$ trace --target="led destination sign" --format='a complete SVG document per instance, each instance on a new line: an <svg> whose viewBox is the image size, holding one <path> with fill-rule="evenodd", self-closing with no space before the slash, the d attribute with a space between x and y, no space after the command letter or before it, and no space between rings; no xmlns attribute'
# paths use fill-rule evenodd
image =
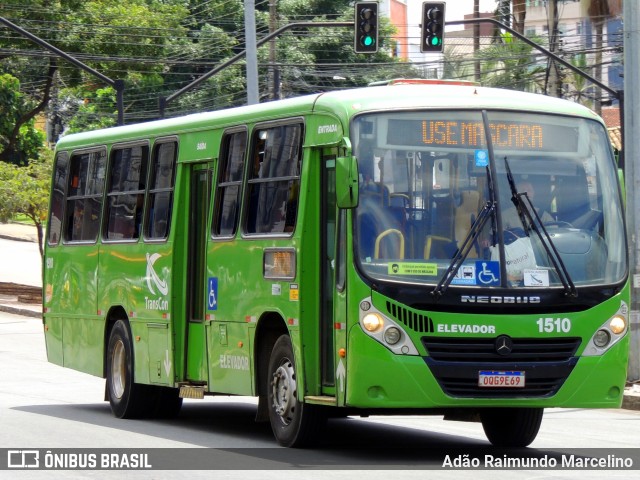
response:
<svg viewBox="0 0 640 480"><path fill-rule="evenodd" d="M483 122L479 121L457 120L409 120L389 119L388 124L387 143L393 145L450 147L455 148L486 148L486 139ZM578 128L554 124L545 124L533 122L510 122L489 122L492 143L495 149L503 149L533 151L576 152L578 144Z"/></svg>

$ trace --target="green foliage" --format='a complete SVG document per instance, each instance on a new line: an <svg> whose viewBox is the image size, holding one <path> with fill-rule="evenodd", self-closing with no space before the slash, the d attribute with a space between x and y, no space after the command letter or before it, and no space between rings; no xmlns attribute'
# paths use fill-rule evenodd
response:
<svg viewBox="0 0 640 480"><path fill-rule="evenodd" d="M487 86L524 91L537 92L541 90L539 83L545 71L544 67L534 65L532 61L533 47L524 42L517 40L509 33L500 33L501 41L479 51L478 55L481 60L482 76L482 84ZM532 38L533 42L540 43L540 39Z"/></svg>
<svg viewBox="0 0 640 480"><path fill-rule="evenodd" d="M0 162L0 222L6 222L18 215L24 215L36 224L42 224L46 219L51 179L53 153L48 149L43 149L40 153L40 159L30 162L28 166L22 167L4 162Z"/></svg>
<svg viewBox="0 0 640 480"><path fill-rule="evenodd" d="M43 144L44 138L43 134L36 129L34 118L20 125L18 123L20 118L33 108L33 102L27 95L20 91L20 81L10 74L1 74L0 79L0 159L9 162L19 165L25 165L30 158L37 158L39 151Z"/></svg>
<svg viewBox="0 0 640 480"><path fill-rule="evenodd" d="M24 0L5 0L0 6L0 16L8 18L113 80L124 80L125 124L157 119L159 98L169 96L244 49L244 0L55 0L29 0L29 8L24 8ZM391 57L393 28L385 18L381 18L379 53L371 55L356 55L353 50L353 30L349 28L318 28L300 29L283 34L275 42L275 63L279 66L283 97L367 84L372 81L402 76L416 76L410 66ZM51 65L52 57L22 54L40 50L32 42L16 34L0 37L0 47L5 52L16 52L0 58L0 68L23 80L25 98L36 104L51 95L50 106L57 121L63 124L65 133L114 126L117 116L114 93L102 80L81 69L71 66L66 60L53 58L57 65ZM239 62L218 73L198 87L176 98L167 108L167 116L228 107L246 102L245 68ZM266 35L274 19L276 28L295 21L332 20L353 21L354 8L352 0L279 0L276 5L276 17L271 20L269 2L258 2L256 15L258 40ZM268 100L272 77L268 64L273 61L269 44L258 49L261 100ZM42 87L52 68L56 69L54 87Z"/></svg>
<svg viewBox="0 0 640 480"><path fill-rule="evenodd" d="M42 255L42 233L48 210L50 184L53 161L53 152L47 148L41 150L38 160L31 161L28 166L22 167L4 162L0 162L0 222L6 222L18 216L25 216L31 220L38 230L40 251Z"/></svg>
<svg viewBox="0 0 640 480"><path fill-rule="evenodd" d="M98 88L93 92L84 90L84 99L73 117L69 121L67 133L73 133L114 126L116 123L115 119L117 114L116 109L116 92L112 87ZM76 94L82 93L82 89L75 89Z"/></svg>

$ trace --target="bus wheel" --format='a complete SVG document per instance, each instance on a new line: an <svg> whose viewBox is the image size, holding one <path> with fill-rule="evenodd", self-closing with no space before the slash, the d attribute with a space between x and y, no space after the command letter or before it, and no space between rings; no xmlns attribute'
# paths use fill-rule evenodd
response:
<svg viewBox="0 0 640 480"><path fill-rule="evenodd" d="M272 430L279 444L288 447L300 447L309 445L315 440L314 435L320 434L326 419L320 407L299 402L297 388L297 374L291 342L289 335L283 335L276 342L273 348L269 362L268 371L268 395L269 417Z"/></svg>
<svg viewBox="0 0 640 480"><path fill-rule="evenodd" d="M111 332L107 350L107 380L106 378L109 400L113 414L118 418L140 418L144 410L146 397L145 392L145 385L138 385L133 382L134 363L131 336L128 326L124 320L117 320Z"/></svg>
<svg viewBox="0 0 640 480"><path fill-rule="evenodd" d="M503 447L525 447L531 444L535 439L538 433L541 423L543 415L543 408L492 408L490 409L483 409L480 413L483 428L488 439L494 446Z"/></svg>

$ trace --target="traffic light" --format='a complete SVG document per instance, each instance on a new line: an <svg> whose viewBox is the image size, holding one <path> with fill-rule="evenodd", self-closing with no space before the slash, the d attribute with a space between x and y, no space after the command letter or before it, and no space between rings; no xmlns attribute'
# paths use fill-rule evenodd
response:
<svg viewBox="0 0 640 480"><path fill-rule="evenodd" d="M355 2L355 25L354 48L356 53L374 53L378 51L378 2Z"/></svg>
<svg viewBox="0 0 640 480"><path fill-rule="evenodd" d="M421 52L442 52L444 47L444 35L445 13L445 2L424 2L423 4L421 34Z"/></svg>

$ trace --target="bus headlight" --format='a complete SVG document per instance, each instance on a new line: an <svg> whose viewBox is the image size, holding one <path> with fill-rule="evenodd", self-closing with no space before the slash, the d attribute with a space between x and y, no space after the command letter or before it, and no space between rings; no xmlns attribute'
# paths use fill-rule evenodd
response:
<svg viewBox="0 0 640 480"><path fill-rule="evenodd" d="M381 330L384 325L384 321L381 316L375 313L369 313L363 317L362 322L365 329L369 332L377 332Z"/></svg>
<svg viewBox="0 0 640 480"><path fill-rule="evenodd" d="M381 344L395 354L400 355L419 355L418 351L411 339L404 331L403 327L393 319L376 309L370 297L360 301L359 308L359 320L362 331L367 335Z"/></svg>
<svg viewBox="0 0 640 480"><path fill-rule="evenodd" d="M601 329L596 332L596 333L593 338L593 341L596 346L600 348L604 348L610 341L611 337L607 330Z"/></svg>
<svg viewBox="0 0 640 480"><path fill-rule="evenodd" d="M400 330L396 327L390 327L385 330L384 335L384 339L388 344L393 345L397 344L400 340L401 338L401 334Z"/></svg>
<svg viewBox="0 0 640 480"><path fill-rule="evenodd" d="M619 334L623 332L626 328L626 322L625 318L620 315L615 315L610 321L609 326L610 330L615 334Z"/></svg>
<svg viewBox="0 0 640 480"><path fill-rule="evenodd" d="M628 330L627 323L628 308L625 302L621 302L620 308L614 315L601 325L599 329L594 334L585 348L582 356L599 356L605 353L614 345L624 337Z"/></svg>

